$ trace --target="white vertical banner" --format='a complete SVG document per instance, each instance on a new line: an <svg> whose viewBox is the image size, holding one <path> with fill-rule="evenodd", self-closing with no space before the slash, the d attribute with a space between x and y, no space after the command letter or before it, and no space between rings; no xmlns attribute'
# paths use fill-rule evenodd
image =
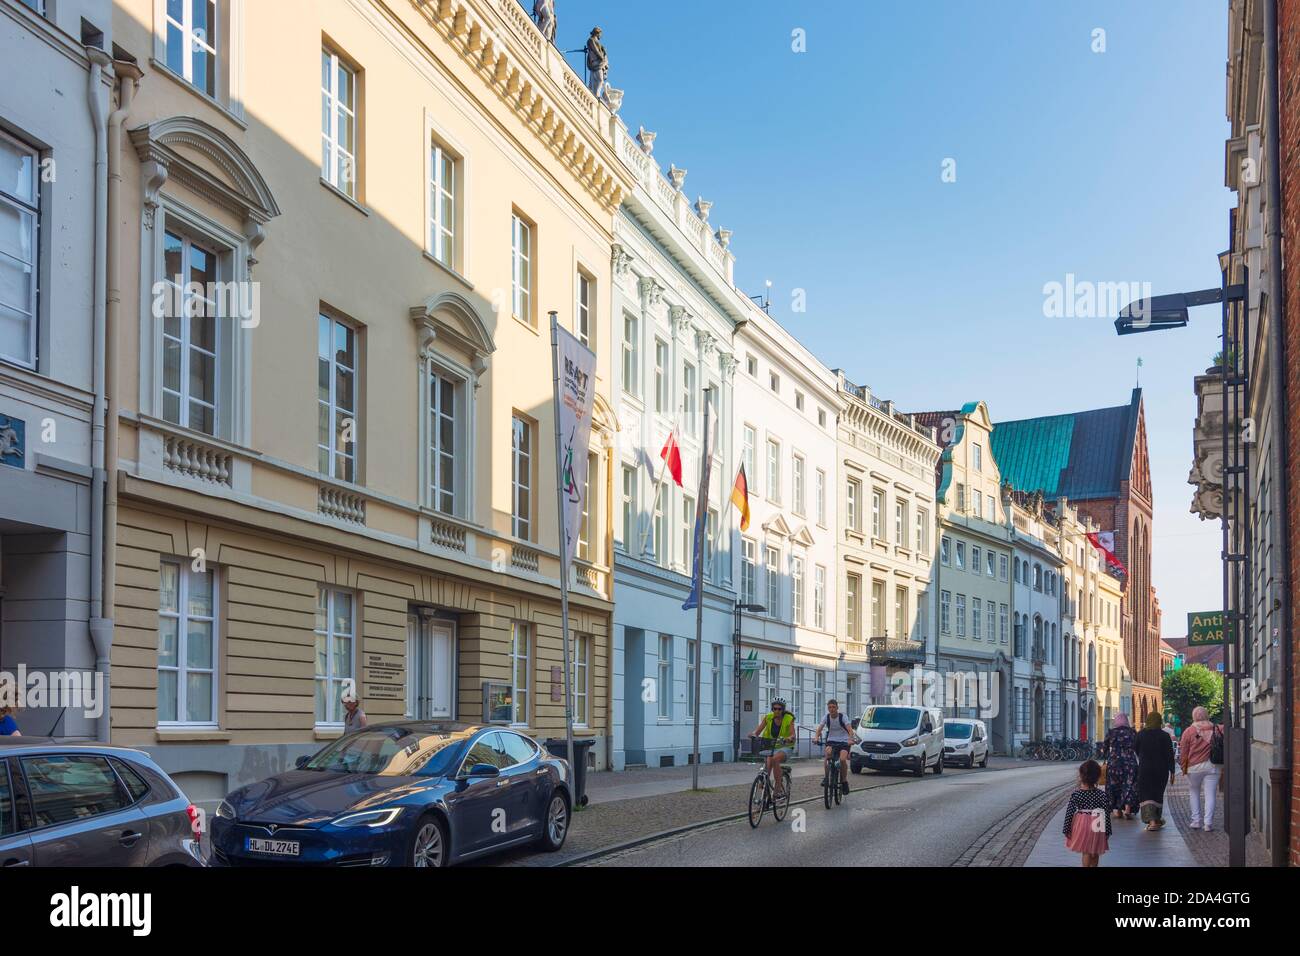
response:
<svg viewBox="0 0 1300 956"><path fill-rule="evenodd" d="M556 384L556 416L558 435L558 479L562 497L560 506L562 571L564 582L568 581L570 564L575 553L587 491L588 459L594 398L596 356L573 335L559 325L552 313L552 329Z"/></svg>

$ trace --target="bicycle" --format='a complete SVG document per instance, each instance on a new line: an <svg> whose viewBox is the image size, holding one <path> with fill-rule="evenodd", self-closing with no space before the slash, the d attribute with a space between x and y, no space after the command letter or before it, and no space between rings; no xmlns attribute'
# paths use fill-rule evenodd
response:
<svg viewBox="0 0 1300 956"><path fill-rule="evenodd" d="M841 778L841 768L838 749L833 751L832 757L828 759L823 754L824 770L822 784L825 808L829 810L833 803L838 806L841 802L844 791L844 784ZM824 748L830 744L830 741L814 745Z"/></svg>
<svg viewBox="0 0 1300 956"><path fill-rule="evenodd" d="M748 819L752 828L757 828L765 811L770 807L777 822L783 821L788 810L792 785L790 770L787 766L782 765L781 769L784 787L780 799L776 798L770 776L766 768L760 768L751 788L748 807ZM750 750L761 758L773 754L773 749L761 750ZM763 738L750 735L751 742L764 741L771 743L777 742L772 738Z"/></svg>

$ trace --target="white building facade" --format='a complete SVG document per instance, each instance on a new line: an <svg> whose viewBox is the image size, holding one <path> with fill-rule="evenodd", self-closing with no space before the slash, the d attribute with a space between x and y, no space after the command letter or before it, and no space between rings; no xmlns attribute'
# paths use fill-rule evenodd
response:
<svg viewBox="0 0 1300 956"><path fill-rule="evenodd" d="M1013 705L1015 716L1014 742L1017 746L1027 741L1062 736L1065 732L1064 701L1062 686L1061 595L1061 559L1056 547L1058 535L1050 514L1045 512L1041 495L1033 497L1013 492L1010 501L1011 534L1013 545L1013 623L1017 636L1014 661Z"/></svg>

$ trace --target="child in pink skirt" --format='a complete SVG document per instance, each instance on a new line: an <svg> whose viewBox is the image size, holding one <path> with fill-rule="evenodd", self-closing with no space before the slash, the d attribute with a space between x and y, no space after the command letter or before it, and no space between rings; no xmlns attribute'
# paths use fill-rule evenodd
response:
<svg viewBox="0 0 1300 956"><path fill-rule="evenodd" d="M1100 856L1108 850L1108 838L1111 833L1110 804L1105 790L1097 787L1101 772L1100 764L1093 760L1088 760L1079 766L1079 787L1070 796L1065 816L1063 831L1066 847L1070 850L1082 854L1084 867L1098 867Z"/></svg>

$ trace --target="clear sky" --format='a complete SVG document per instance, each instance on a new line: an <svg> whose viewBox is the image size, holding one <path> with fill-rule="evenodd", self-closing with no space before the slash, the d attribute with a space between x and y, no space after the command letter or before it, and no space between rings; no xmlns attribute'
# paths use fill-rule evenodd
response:
<svg viewBox="0 0 1300 956"><path fill-rule="evenodd" d="M1184 634L1187 612L1221 607L1218 525L1189 515L1193 378L1218 351L1219 311L1196 309L1189 329L1117 338L1109 317L1046 318L1044 285L1052 281L1149 282L1155 294L1218 286L1217 254L1226 247L1231 194L1223 185L1227 3L1222 0L934 0L702 1L675 3L596 0L556 0L561 49L579 49L593 25L602 25L613 85L626 91L622 119L658 132L654 158L688 169L685 192L714 201L710 223L733 230L737 285L754 294L773 281L773 314L826 363L905 409L954 408L977 398L988 402L995 421L1128 403L1140 355L1155 496L1154 571L1167 637ZM806 291L807 311L791 312L795 288ZM795 29L804 30L806 53L791 50ZM955 160L956 181L942 181L947 159ZM1104 30L1105 52L1094 52L1097 29Z"/></svg>

